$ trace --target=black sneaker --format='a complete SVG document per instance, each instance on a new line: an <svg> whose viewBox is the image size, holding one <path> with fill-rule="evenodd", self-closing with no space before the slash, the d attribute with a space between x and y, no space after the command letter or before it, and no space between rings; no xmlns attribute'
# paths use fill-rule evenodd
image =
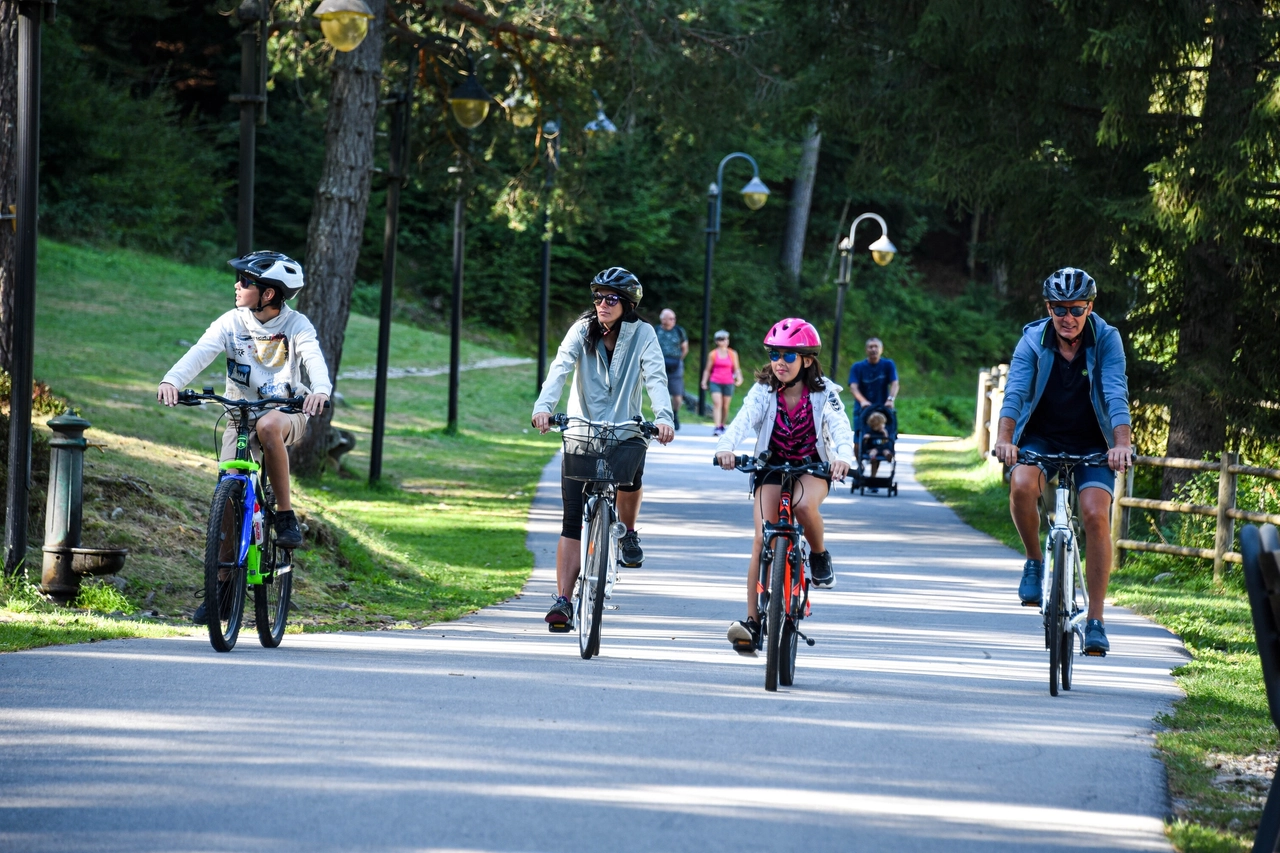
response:
<svg viewBox="0 0 1280 853"><path fill-rule="evenodd" d="M274 525L276 536L275 544L279 547L286 549L297 549L302 547L303 543L302 533L294 511L279 511L275 514Z"/></svg>
<svg viewBox="0 0 1280 853"><path fill-rule="evenodd" d="M1102 621L1095 619L1091 619L1086 621L1083 649L1085 655L1105 657L1110 649L1109 642Z"/></svg>
<svg viewBox="0 0 1280 853"><path fill-rule="evenodd" d="M644 553L640 546L638 534L633 530L625 534L619 541L619 547L621 563L624 567L633 568L642 566L644 559Z"/></svg>
<svg viewBox="0 0 1280 853"><path fill-rule="evenodd" d="M1019 598L1023 606L1040 606L1042 597L1043 560L1037 560L1027 559L1024 564L1024 568L1018 591Z"/></svg>
<svg viewBox="0 0 1280 853"><path fill-rule="evenodd" d="M732 623L727 633L728 640L736 651L743 654L754 654L759 646L760 636L760 627L758 622L754 619L743 620Z"/></svg>
<svg viewBox="0 0 1280 853"><path fill-rule="evenodd" d="M198 625L207 625L208 621L206 603L202 601L191 617L191 623Z"/></svg>
<svg viewBox="0 0 1280 853"><path fill-rule="evenodd" d="M812 586L819 588L832 588L836 583L829 552L825 550L821 552L814 552L810 554L810 567Z"/></svg>
<svg viewBox="0 0 1280 853"><path fill-rule="evenodd" d="M573 610L572 604L565 596L557 596L556 600L545 616L545 620L548 624L549 631L559 633L567 632L572 628Z"/></svg>

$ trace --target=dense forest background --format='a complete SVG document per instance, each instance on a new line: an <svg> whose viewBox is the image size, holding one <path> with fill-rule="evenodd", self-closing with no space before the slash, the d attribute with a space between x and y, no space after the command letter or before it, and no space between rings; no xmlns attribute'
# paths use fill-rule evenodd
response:
<svg viewBox="0 0 1280 853"><path fill-rule="evenodd" d="M447 113L448 59L423 50L414 102L410 173L402 202L396 312L406 321L437 327L447 318L457 164L468 174L465 321L472 335L498 337L532 353L536 339L542 210L551 209L553 337L586 305L585 284L600 267L623 264L641 276L648 316L669 304L696 340L700 327L706 191L724 154L752 153L773 193L762 211L747 211L736 191L751 175L741 160L729 166L714 278L712 326L728 328L749 362L762 329L780 316L803 314L829 336L834 325L834 242L858 212L881 213L901 254L889 267L874 267L865 248L879 234L870 223L860 228L844 325L842 373L874 333L903 370L905 393L971 393L976 366L1007 360L1023 323L1042 315L1038 283L1058 266L1081 265L1100 282L1099 313L1126 335L1140 446L1181 456L1274 443L1280 416L1276 234L1278 17L1272 3L1187 0L904 0L891 4L846 0L709 2L648 0L476 3L389 0L382 62L384 95L403 87L409 58L404 32L448 33L472 46L495 107L480 128L464 132ZM234 244L239 73L238 23L229 0L73 0L45 32L41 231L60 238L125 244L210 265L212 287ZM331 54L303 0L274 0L271 13L267 121L259 130L255 245L303 257L325 142ZM385 177L375 173L351 309L374 314L381 267ZM782 260L804 141L821 134L799 275ZM545 120L564 126L560 169L553 191L544 190ZM618 132L586 134L597 98ZM386 135L379 138L376 165L386 168Z"/></svg>

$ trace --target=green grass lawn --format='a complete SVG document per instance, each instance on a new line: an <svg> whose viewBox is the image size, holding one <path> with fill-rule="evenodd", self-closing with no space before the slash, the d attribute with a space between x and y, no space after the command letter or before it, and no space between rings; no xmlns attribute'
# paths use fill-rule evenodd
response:
<svg viewBox="0 0 1280 853"><path fill-rule="evenodd" d="M1147 616L1180 636L1194 659L1174 672L1186 696L1159 722L1166 728L1157 734L1157 743L1167 767L1176 816L1167 830L1174 846L1185 853L1220 853L1250 850L1271 771L1255 772L1277 749L1277 731L1270 720L1247 600L1238 566L1232 566L1221 588L1214 586L1208 562L1160 555L1128 553L1122 568L1113 573L1109 595L1115 602ZM973 441L930 444L915 453L917 479L967 523L1016 549L1022 549L1008 513L1008 493L997 469L978 457Z"/></svg>
<svg viewBox="0 0 1280 853"><path fill-rule="evenodd" d="M447 376L390 379L382 485L366 486L373 391L372 380L341 380L336 384L345 401L335 409L334 424L357 433L359 445L346 459L343 471L298 484L297 504L316 547L298 556L294 624L308 630L360 627L413 627L465 613L515 594L532 568L532 556L524 547L527 513L540 471L559 446L556 438L526 431L534 394L534 365L466 371L460 382L460 432L445 436ZM86 456L85 544L129 546L123 594L127 607L178 627L197 603L193 594L201 586L203 529L215 474L213 446L215 411L212 407L164 409L153 400L158 380L215 317L232 306L232 276L225 271L186 266L136 252L75 247L43 240L40 249L35 374L94 424L87 437L102 448ZM137 619L110 618L88 597L77 611L30 606L20 589L0 589L0 650L60 641L155 632ZM392 332L391 365L428 368L448 363L448 339L398 323ZM377 323L354 314L348 327L341 373L374 366ZM463 341L463 362L512 355ZM205 373L221 389L222 367L217 362ZM77 614L89 621L73 630L58 627ZM39 566L39 530L27 563ZM47 617L48 631L34 631L31 624Z"/></svg>

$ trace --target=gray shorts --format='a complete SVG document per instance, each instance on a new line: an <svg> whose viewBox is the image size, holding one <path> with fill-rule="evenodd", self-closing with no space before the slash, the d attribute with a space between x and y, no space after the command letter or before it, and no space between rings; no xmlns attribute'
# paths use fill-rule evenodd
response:
<svg viewBox="0 0 1280 853"><path fill-rule="evenodd" d="M667 380L669 395L674 402L681 399L684 395L683 372L673 374L667 374Z"/></svg>
<svg viewBox="0 0 1280 853"><path fill-rule="evenodd" d="M732 383L718 383L712 382L708 384L710 393L718 393L726 397L731 397L734 395L735 385Z"/></svg>

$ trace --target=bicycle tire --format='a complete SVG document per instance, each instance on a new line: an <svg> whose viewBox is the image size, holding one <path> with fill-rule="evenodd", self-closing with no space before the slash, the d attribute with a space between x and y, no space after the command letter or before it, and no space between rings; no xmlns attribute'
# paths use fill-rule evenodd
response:
<svg viewBox="0 0 1280 853"><path fill-rule="evenodd" d="M1052 543L1051 560L1052 570L1049 607L1049 629L1050 633L1049 652L1049 677L1050 695L1057 696L1059 692L1059 676L1062 662L1065 604L1063 600L1064 573L1070 569L1065 565L1065 544L1061 537L1056 537Z"/></svg>
<svg viewBox="0 0 1280 853"><path fill-rule="evenodd" d="M279 646L284 636L290 604L293 574L291 552L276 547L274 530L270 514L264 514L264 541L262 547L262 582L254 587L255 620L259 641L264 648L275 648ZM283 574L279 569L288 569Z"/></svg>
<svg viewBox="0 0 1280 853"><path fill-rule="evenodd" d="M239 560L239 546L243 521L245 484L238 479L227 477L219 482L212 502L207 531L205 555L205 601L210 642L214 649L220 652L229 652L235 645L242 624L246 590L246 568Z"/></svg>
<svg viewBox="0 0 1280 853"><path fill-rule="evenodd" d="M792 619L785 619L781 641L782 647L779 662L778 682L782 686L792 686L794 682L795 668L799 640L798 631Z"/></svg>
<svg viewBox="0 0 1280 853"><path fill-rule="evenodd" d="M786 564L789 551L789 542L777 540L774 550L774 556L769 575L769 598L765 629L767 630L765 679L765 691L772 692L777 691L786 610L784 606L788 590L786 588Z"/></svg>
<svg viewBox="0 0 1280 853"><path fill-rule="evenodd" d="M1060 667L1060 676L1062 690L1071 690L1074 655L1074 649L1075 631L1068 627L1061 638Z"/></svg>
<svg viewBox="0 0 1280 853"><path fill-rule="evenodd" d="M596 502L587 526L588 546L586 558L579 575L579 626L580 652L582 658L586 661L599 653L602 620L610 554L608 506L602 499Z"/></svg>

